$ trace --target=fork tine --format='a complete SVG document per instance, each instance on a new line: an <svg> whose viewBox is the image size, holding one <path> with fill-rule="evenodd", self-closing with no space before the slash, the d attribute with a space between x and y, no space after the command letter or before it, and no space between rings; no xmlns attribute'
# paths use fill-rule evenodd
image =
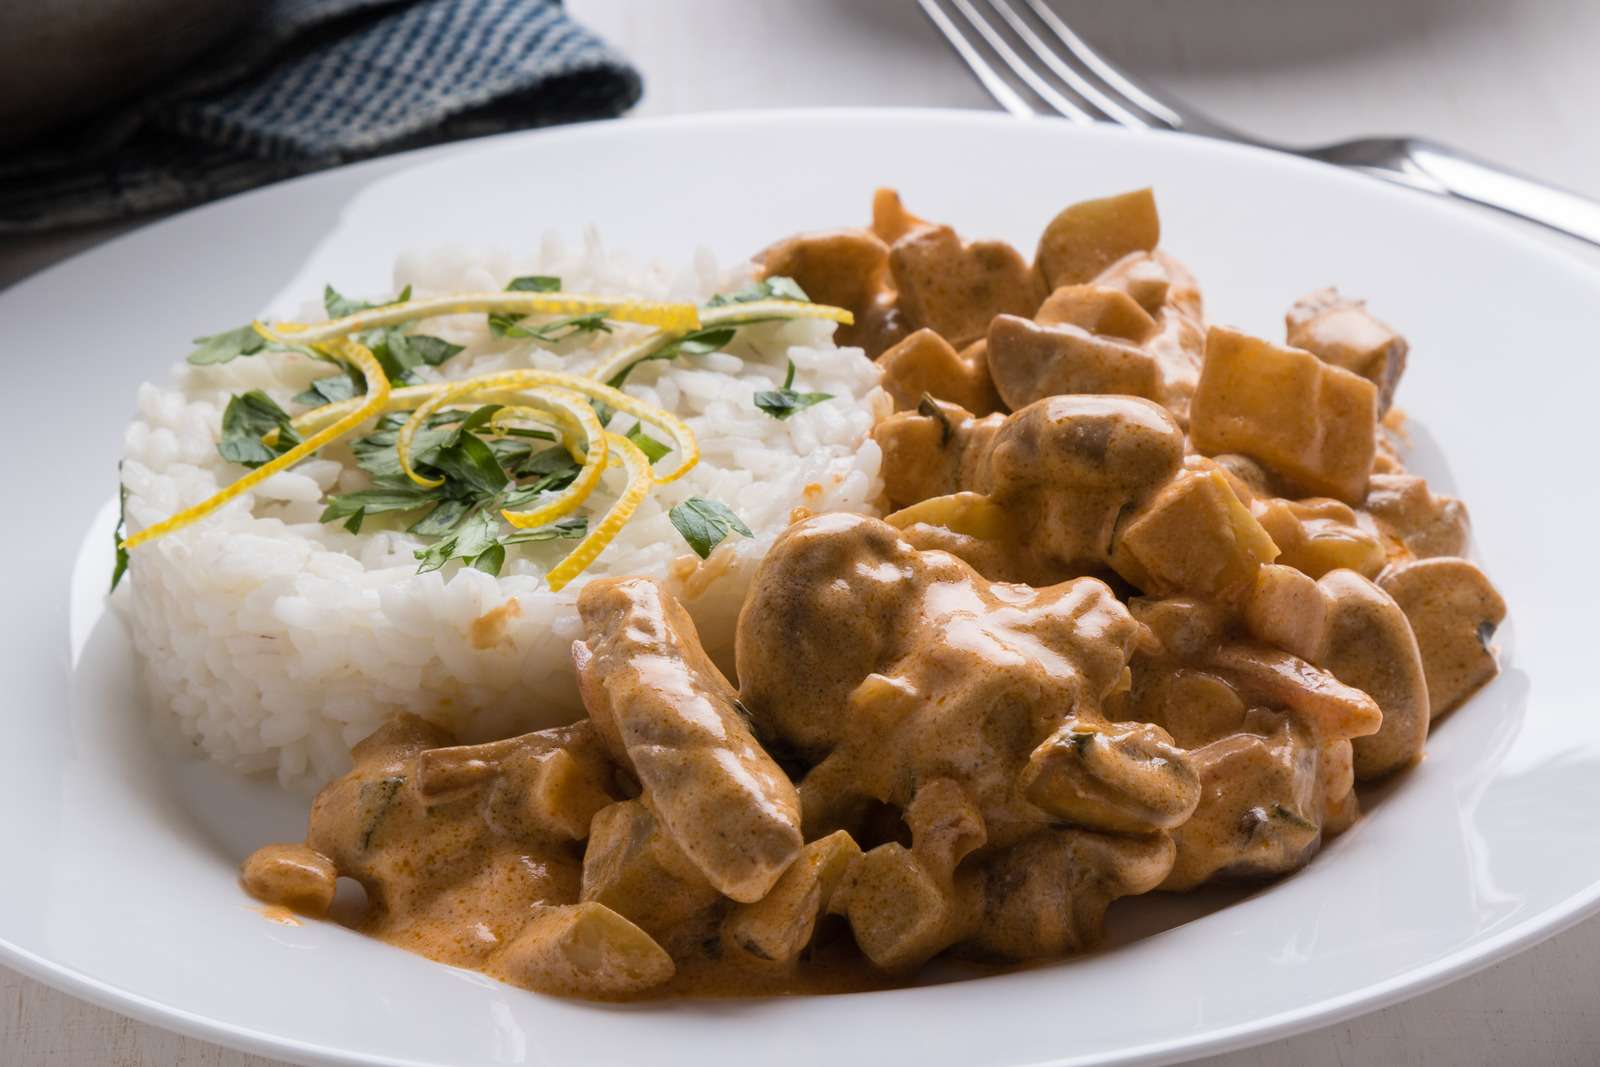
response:
<svg viewBox="0 0 1600 1067"><path fill-rule="evenodd" d="M1015 51L1000 32L974 8L970 0L950 0L1007 67L1056 112L1077 123L1090 124L1096 121L1097 115L1077 101L1070 99L1043 77L1020 55Z"/></svg>
<svg viewBox="0 0 1600 1067"><path fill-rule="evenodd" d="M1036 16L1060 41L1071 55L1096 75L1107 89L1121 97L1124 101L1145 112L1158 125L1173 129L1185 128L1185 119L1178 111L1141 88L1091 48L1042 0L1024 0Z"/></svg>
<svg viewBox="0 0 1600 1067"><path fill-rule="evenodd" d="M1125 126L1147 130L1152 124L1151 119L1128 109L1114 97L1101 90L1088 78L1068 63L1050 47L1007 0L987 0L988 6L1001 16L1020 40L1059 78L1074 92L1112 121Z"/></svg>
<svg viewBox="0 0 1600 1067"><path fill-rule="evenodd" d="M1070 120L1081 124L1094 122L1097 117L1074 100L1070 99L1053 86L1021 56L1011 46L1000 32L974 8L970 0L950 0L950 4L987 45L989 49L1013 75L1050 108Z"/></svg>
<svg viewBox="0 0 1600 1067"><path fill-rule="evenodd" d="M1035 117L1037 111L1015 91L981 54L977 48L961 31L936 0L918 0L919 6L956 51L991 96L1007 111L1017 117Z"/></svg>

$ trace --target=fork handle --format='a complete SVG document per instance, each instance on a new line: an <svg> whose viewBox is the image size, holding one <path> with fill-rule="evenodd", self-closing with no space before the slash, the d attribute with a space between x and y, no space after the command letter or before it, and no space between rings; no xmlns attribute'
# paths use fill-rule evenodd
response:
<svg viewBox="0 0 1600 1067"><path fill-rule="evenodd" d="M1444 145L1420 139L1407 139L1402 159L1384 170L1383 177L1501 210L1600 246L1600 202L1524 176Z"/></svg>

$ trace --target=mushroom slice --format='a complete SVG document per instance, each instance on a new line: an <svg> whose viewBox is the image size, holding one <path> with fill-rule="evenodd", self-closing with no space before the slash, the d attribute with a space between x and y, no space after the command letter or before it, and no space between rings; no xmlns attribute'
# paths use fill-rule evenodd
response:
<svg viewBox="0 0 1600 1067"><path fill-rule="evenodd" d="M1506 603L1479 568L1463 558L1441 557L1399 564L1380 576L1379 585L1392 597L1409 620L1419 648L1426 677L1430 714L1435 719L1454 709L1499 672L1491 641L1506 612Z"/></svg>
<svg viewBox="0 0 1600 1067"><path fill-rule="evenodd" d="M1194 811L1200 797L1200 783L1184 751L1176 746L1166 731L1152 724L1132 722L1094 723L1071 720L1033 752L1018 782L1029 801L1058 818L1086 828L1125 833L1143 833L1177 827Z"/></svg>
<svg viewBox="0 0 1600 1067"><path fill-rule="evenodd" d="M1171 871L1176 850L1169 834L1112 835L1080 830L1045 830L1011 848L984 866L981 888L985 903L981 925L971 940L974 949L1014 960L1066 954L1093 944L1101 937L1105 912L1113 900L1154 890Z"/></svg>
<svg viewBox="0 0 1600 1067"><path fill-rule="evenodd" d="M906 331L888 269L889 246L870 231L855 228L793 236L770 247L756 256L764 277L781 276L793 278L813 301L849 309L856 320L851 325L839 327L834 337L841 346L861 346L874 358L905 335Z"/></svg>
<svg viewBox="0 0 1600 1067"><path fill-rule="evenodd" d="M1154 402L1134 397L1077 395L1044 398L1012 414L996 434L989 459L991 476L998 491L1009 492L1024 488L1148 488L1169 479L1179 468L1183 457L1183 434L1170 414Z"/></svg>
<svg viewBox="0 0 1600 1067"><path fill-rule="evenodd" d="M614 802L614 768L591 722L582 722L479 745L436 748L418 754L415 790L427 805L450 803L467 792L487 786L484 813L491 824L510 833L532 832L560 840L581 840L587 836L593 814Z"/></svg>
<svg viewBox="0 0 1600 1067"><path fill-rule="evenodd" d="M786 775L757 742L739 710L737 693L703 651L689 614L654 581L638 578L592 580L579 595L578 607L588 637L573 648L584 704L611 753L633 771L666 831L715 888L735 900L749 902L763 897L802 848L799 797Z"/></svg>
<svg viewBox="0 0 1600 1067"><path fill-rule="evenodd" d="M1249 878L1279 875L1304 865L1321 843L1320 767L1318 750L1286 716L1260 709L1252 712L1247 729L1191 751L1203 786L1202 801L1192 817L1172 833L1177 847L1176 861L1162 889L1184 892L1214 878Z"/></svg>
<svg viewBox="0 0 1600 1067"><path fill-rule="evenodd" d="M1146 188L1116 196L1080 202L1067 207L1053 218L1042 234L1035 257L1037 269L1052 290L1062 286L1089 282L1107 268L1131 253L1153 251L1160 239L1160 223L1152 190Z"/></svg>
<svg viewBox="0 0 1600 1067"><path fill-rule="evenodd" d="M899 294L899 306L911 326L931 328L954 345L961 346L984 336L994 315L1011 314L1031 318L1046 294L1023 258L1011 245L996 241L979 241L964 244L952 229L941 225L912 231L896 242L890 251L890 270Z"/></svg>
<svg viewBox="0 0 1600 1067"><path fill-rule="evenodd" d="M1395 601L1376 584L1350 571L1334 571L1317 582L1326 600L1323 634L1312 660L1343 682L1367 693L1382 710L1382 727L1374 734L1353 738L1355 776L1363 781L1378 778L1419 760L1428 733L1429 701L1422 659L1411 626Z"/></svg>
<svg viewBox="0 0 1600 1067"><path fill-rule="evenodd" d="M330 858L301 843L281 843L263 846L246 859L241 868L241 880L246 891L263 902L284 907L311 918L321 918L327 913L334 899L338 872Z"/></svg>
<svg viewBox="0 0 1600 1067"><path fill-rule="evenodd" d="M1098 336L1077 325L1066 323L1044 326L1013 315L999 315L989 323L987 339L988 369L1001 399L1015 411L1043 398L1065 394L1104 394L1138 396L1160 401L1162 394L1161 370L1152 356L1135 345L1115 338Z"/></svg>
<svg viewBox="0 0 1600 1067"><path fill-rule="evenodd" d="M1204 664L1234 684L1248 701L1288 709L1319 743L1375 734L1381 727L1383 713L1375 701L1364 692L1340 681L1332 674L1290 653L1261 645L1227 644L1214 651Z"/></svg>
<svg viewBox="0 0 1600 1067"><path fill-rule="evenodd" d="M855 311L864 308L887 284L888 246L867 230L841 229L791 237L769 247L756 256L765 276L791 277L813 301Z"/></svg>

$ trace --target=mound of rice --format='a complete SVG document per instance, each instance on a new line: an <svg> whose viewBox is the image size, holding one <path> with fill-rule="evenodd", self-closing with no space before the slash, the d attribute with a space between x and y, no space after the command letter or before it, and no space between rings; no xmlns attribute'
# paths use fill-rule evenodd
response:
<svg viewBox="0 0 1600 1067"><path fill-rule="evenodd" d="M419 576L413 552L425 543L388 516L370 517L359 536L318 521L325 493L362 488L367 477L350 462L347 442L274 477L199 523L139 548L115 601L129 616L152 702L187 741L210 758L244 772L274 771L286 787L313 787L348 768L348 748L397 711L423 714L470 742L570 721L582 714L569 659L579 628L574 599L586 579L632 573L662 578L692 613L708 648L730 672L734 624L754 568L795 508L871 512L880 492L880 452L867 434L889 405L874 365L860 350L835 347L830 322L800 321L747 326L725 352L642 365L625 390L684 418L698 437L704 458L686 478L654 489L630 523L585 574L560 592L550 592L540 576L573 542L513 547L499 578L456 564ZM217 454L220 417L230 395L259 387L283 404L329 367L297 356L270 353L208 368L178 364L171 386L142 385L122 467L129 533L206 498L242 473ZM749 282L749 267L724 271L703 251L688 270L675 271L609 254L592 231L576 249L551 234L531 262L451 248L407 254L395 266L394 289L410 284L416 296L501 288L517 274L557 274L568 290L698 302ZM623 328L600 344L561 352L491 336L481 314L428 321L423 330L468 347L440 369L447 378L522 367L583 371L638 333ZM729 537L704 563L690 553L666 511L691 495L723 501L746 522L754 538ZM834 398L779 421L753 406L752 393L780 385L788 357L798 367L797 388L829 392Z"/></svg>

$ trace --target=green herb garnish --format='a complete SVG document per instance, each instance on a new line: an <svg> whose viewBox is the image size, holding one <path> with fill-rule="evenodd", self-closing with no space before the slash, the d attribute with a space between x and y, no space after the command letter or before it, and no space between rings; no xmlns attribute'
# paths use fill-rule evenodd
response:
<svg viewBox="0 0 1600 1067"><path fill-rule="evenodd" d="M449 446L439 450L431 463L450 481L454 481L476 495L491 496L506 487L509 479L488 443L475 433L458 431L456 439Z"/></svg>
<svg viewBox="0 0 1600 1067"><path fill-rule="evenodd" d="M523 326L524 318L503 313L492 313L487 316L489 330L496 336L525 337L554 342L587 330L610 332L601 315L580 315L557 320L536 326ZM552 276L531 275L514 278L504 289L508 292L555 292L561 289L561 278ZM588 320L599 320L599 325L590 325Z"/></svg>
<svg viewBox="0 0 1600 1067"><path fill-rule="evenodd" d="M652 464L658 461L671 451L670 446L656 439L646 432L642 423L637 423L624 437L636 445Z"/></svg>
<svg viewBox="0 0 1600 1067"><path fill-rule="evenodd" d="M125 510L128 490L121 480L122 463L118 462L119 499L118 518L113 533L113 539L115 551L115 563L109 591L113 592L128 569L129 561L129 553L123 546L125 522Z"/></svg>
<svg viewBox="0 0 1600 1067"><path fill-rule="evenodd" d="M370 349L392 383L401 384L411 380L413 370L422 365L437 366L460 352L462 347L432 336L406 333L409 324L401 323L364 332L356 337L359 342ZM324 290L324 306L330 318L340 318L366 310L408 302L411 297L411 287L407 285L393 301L375 304L354 300L344 296L330 285ZM347 373L352 383L352 396L365 391L365 382L359 372L350 369Z"/></svg>
<svg viewBox="0 0 1600 1067"><path fill-rule="evenodd" d="M602 311L561 317L540 324L526 325L526 319L498 325L491 318L491 329L500 336L526 338L553 344L583 333L609 333L613 330Z"/></svg>
<svg viewBox="0 0 1600 1067"><path fill-rule="evenodd" d="M940 424L940 443L941 447L948 445L953 433L953 428L948 417L931 394L924 392L921 396L916 410L918 414L935 419Z"/></svg>
<svg viewBox="0 0 1600 1067"><path fill-rule="evenodd" d="M346 519L345 527L353 533L359 533L365 514L415 510L439 502L442 496L437 490L417 485L406 479L404 484L392 484L331 496L319 520L325 523Z"/></svg>
<svg viewBox="0 0 1600 1067"><path fill-rule="evenodd" d="M225 460L253 468L268 462L297 445L301 441L293 430L289 415L261 389L231 397L222 418L222 435L217 449ZM261 438L275 429L279 432L275 443L269 446Z"/></svg>
<svg viewBox="0 0 1600 1067"><path fill-rule="evenodd" d="M323 304L326 312L330 319L343 318L366 310L405 302L411 299L411 289L409 285L403 288L399 295L392 301L381 303L371 303L352 299L342 295L330 285L324 285Z"/></svg>
<svg viewBox="0 0 1600 1067"><path fill-rule="evenodd" d="M220 333L194 339L198 347L189 353L186 361L194 365L211 365L227 363L238 357L255 355L266 346L267 341L250 323L240 327Z"/></svg>
<svg viewBox="0 0 1600 1067"><path fill-rule="evenodd" d="M416 552L416 557L421 561L417 573L425 573L439 569L452 560L461 560L467 565L497 576L505 560L505 547L509 545L583 536L587 528L587 520L581 517L568 518L552 525L533 530L519 530L503 536L499 534L500 524L498 518L485 508L472 514L454 534Z"/></svg>
<svg viewBox="0 0 1600 1067"><path fill-rule="evenodd" d="M691 548L700 558L705 559L717 545L732 533L736 532L746 537L754 536L749 527L725 505L719 502L698 497L693 497L671 508L669 519Z"/></svg>
<svg viewBox="0 0 1600 1067"><path fill-rule="evenodd" d="M808 303L812 302L802 288L791 278L783 276L772 276L729 293L715 295L706 302L705 306L709 308L774 299Z"/></svg>
<svg viewBox="0 0 1600 1067"><path fill-rule="evenodd" d="M1299 813L1280 803L1275 803L1270 810L1270 816L1302 829L1317 829L1317 825Z"/></svg>
<svg viewBox="0 0 1600 1067"><path fill-rule="evenodd" d="M784 420L799 411L832 398L832 394L817 392L796 392L792 387L796 371L794 362L790 358L783 385L780 389L758 391L753 398L755 406L776 419Z"/></svg>
<svg viewBox="0 0 1600 1067"><path fill-rule="evenodd" d="M368 817L361 836L359 850L366 851L370 846L373 838L405 780L404 776L387 776L376 782L366 782L362 784L358 797Z"/></svg>
<svg viewBox="0 0 1600 1067"><path fill-rule="evenodd" d="M732 341L738 329L732 325L705 328L691 332L670 342L619 371L606 383L613 388L620 388L635 368L646 362L672 360L685 355L704 355L721 350Z"/></svg>
<svg viewBox="0 0 1600 1067"><path fill-rule="evenodd" d="M345 371L313 381L308 388L292 398L293 403L306 406L319 406L351 399L365 391L365 380L360 371L353 367L347 367Z"/></svg>
<svg viewBox="0 0 1600 1067"><path fill-rule="evenodd" d="M583 535L587 520L581 517L531 531L514 530L501 536L500 511L523 509L542 493L569 486L581 468L562 446L534 451L528 437L549 439L554 435L529 430L523 438L483 437L477 431L488 425L501 405L487 404L470 411L450 410L433 413L413 438L413 464L418 473L442 480L442 486L426 487L415 484L401 470L395 448L399 432L412 413L397 412L384 416L372 432L352 445L358 465L374 477L372 487L331 497L320 519L325 522L344 520L347 529L358 533L365 515L430 509L408 528L411 534L442 539L417 552L421 574L457 559L490 573L498 573L505 560L505 546Z"/></svg>

